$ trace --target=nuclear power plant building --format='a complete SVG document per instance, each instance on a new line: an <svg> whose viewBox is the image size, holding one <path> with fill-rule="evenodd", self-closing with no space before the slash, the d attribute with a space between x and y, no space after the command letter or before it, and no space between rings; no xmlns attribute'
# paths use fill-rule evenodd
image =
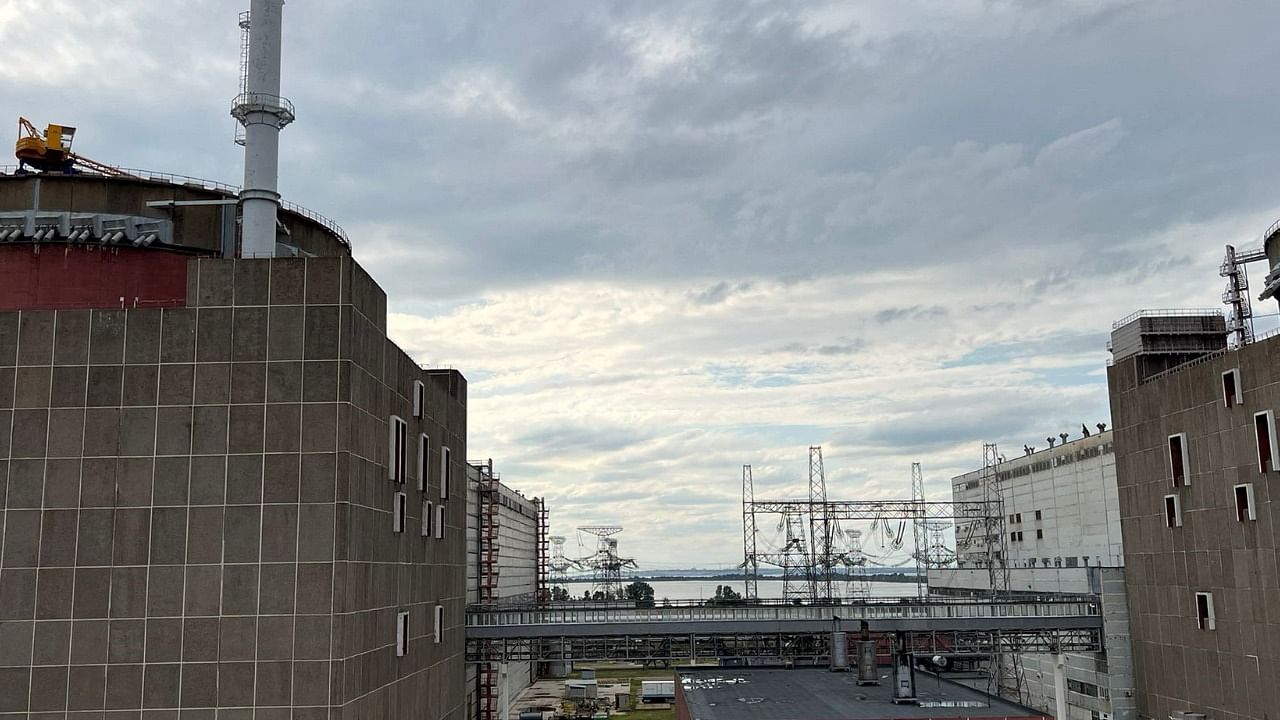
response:
<svg viewBox="0 0 1280 720"><path fill-rule="evenodd" d="M387 337L386 294L354 260L342 230L315 214L287 205L279 208L274 256L241 259L236 196L231 188L166 176L124 177L49 172L0 176L0 717L152 717L313 719L389 717L461 718L465 715L464 647L467 384L456 370L425 370Z"/></svg>

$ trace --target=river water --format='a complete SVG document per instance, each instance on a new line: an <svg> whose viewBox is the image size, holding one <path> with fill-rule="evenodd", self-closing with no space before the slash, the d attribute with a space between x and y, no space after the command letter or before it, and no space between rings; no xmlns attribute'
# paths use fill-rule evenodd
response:
<svg viewBox="0 0 1280 720"><path fill-rule="evenodd" d="M744 594L744 583L740 580L666 580L646 580L654 589L655 600L660 603L663 599L674 600L706 600L714 597L717 585L728 585L739 594ZM914 597L917 591L916 584L905 582L870 582L864 584L864 590L869 590L870 597ZM758 584L758 594L761 599L781 599L783 595L783 584L781 579L759 579ZM583 591L591 586L587 583L575 583L566 584L566 588L574 597L580 597ZM843 595L847 595L847 588L843 587L845 583L838 583L837 591ZM631 582L624 579L624 584Z"/></svg>

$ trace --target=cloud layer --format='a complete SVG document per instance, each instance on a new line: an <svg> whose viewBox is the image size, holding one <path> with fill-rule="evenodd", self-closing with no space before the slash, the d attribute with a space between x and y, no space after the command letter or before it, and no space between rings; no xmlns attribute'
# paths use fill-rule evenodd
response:
<svg viewBox="0 0 1280 720"><path fill-rule="evenodd" d="M331 216L351 232L357 257L389 291L394 336L424 362L461 368L472 382L471 447L475 457L492 456L509 484L550 499L556 534L588 522L621 522L623 550L649 566L740 562L740 465L753 464L759 496L803 493L808 444L824 445L832 496L906 496L910 461L922 461L934 499L949 495L948 477L980 465L983 440L998 440L1008 449L1107 419L1104 343L1112 320L1141 307L1215 304L1222 244L1250 246L1280 210L1280 151L1272 140L1279 7L1263 3L794 2L789 0L676 0L537 3L473 2L290 3L286 8L284 91L299 107L299 121L282 134L282 192ZM101 8L70 2L17 2L0 9L0 102L10 114L79 126L78 149L99 160L235 181L241 171L227 108L237 85L238 29L226 2L121 1ZM40 27L53 14L62 40L50 44Z"/></svg>

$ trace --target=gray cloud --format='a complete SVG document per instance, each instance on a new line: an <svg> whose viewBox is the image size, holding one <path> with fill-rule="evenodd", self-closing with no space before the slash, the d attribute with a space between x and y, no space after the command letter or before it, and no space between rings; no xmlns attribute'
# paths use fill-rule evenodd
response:
<svg viewBox="0 0 1280 720"><path fill-rule="evenodd" d="M903 0L879 8L832 0L674 0L529 3L504 0L343 3L327 0L286 8L283 90L298 106L298 121L282 133L281 191L346 226L357 255L389 293L394 334L423 361L459 367L472 378L469 446L480 456L493 455L512 484L552 499L557 524L612 518L628 525L626 541L641 558L681 553L732 562L740 464L751 461L771 494L803 493L804 448L821 442L841 493L902 494L910 460L922 459L936 488L981 460L976 443L993 438L1014 444L1106 417L1103 343L1111 320L1139 307L1214 304L1221 245L1250 246L1280 206L1280 146L1271 141L1280 99L1266 81L1280 54L1270 35L1280 16L1275 3L949 3ZM0 97L9 115L78 126L77 149L98 160L237 182L242 170L227 107L237 87L238 6L194 0L177 13L162 0L118 0L106 10L80 2L49 0L40 14L0 14ZM60 42L51 49L37 23L58 16Z"/></svg>
<svg viewBox="0 0 1280 720"><path fill-rule="evenodd" d="M931 306L916 305L908 307L888 308L875 313L874 318L876 322L883 324L899 321L910 320L925 320L945 317L948 313L947 309L936 305Z"/></svg>

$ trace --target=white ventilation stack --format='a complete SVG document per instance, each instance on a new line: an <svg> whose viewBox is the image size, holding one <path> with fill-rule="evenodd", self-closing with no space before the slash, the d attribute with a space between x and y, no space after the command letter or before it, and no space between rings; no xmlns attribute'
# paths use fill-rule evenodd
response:
<svg viewBox="0 0 1280 720"><path fill-rule="evenodd" d="M270 257L275 255L277 216L280 196L277 190L280 130L294 120L294 108L290 101L280 96L281 38L282 0L252 0L248 23L248 56L240 94L234 99L231 113L244 127L244 180L241 192L241 257Z"/></svg>

